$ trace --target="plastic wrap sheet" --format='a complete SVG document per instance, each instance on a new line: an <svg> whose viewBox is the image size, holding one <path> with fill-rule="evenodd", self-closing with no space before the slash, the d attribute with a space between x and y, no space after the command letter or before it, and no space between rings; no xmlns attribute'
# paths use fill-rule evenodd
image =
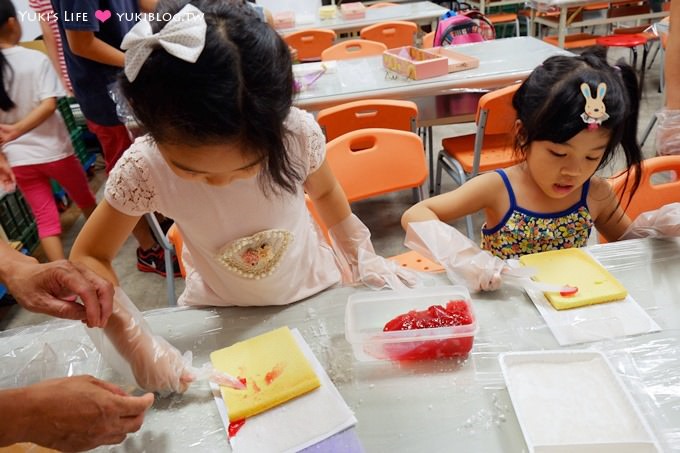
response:
<svg viewBox="0 0 680 453"><path fill-rule="evenodd" d="M99 354L85 334L81 323L65 321L53 321L39 325L0 332L0 388L12 388L30 385L46 379L84 374L99 375L101 365Z"/></svg>
<svg viewBox="0 0 680 453"><path fill-rule="evenodd" d="M441 360L402 364L390 362L357 362L344 335L344 313L348 296L360 290L355 288L331 289L299 303L286 306L216 309L167 308L145 313L145 318L154 330L182 351L192 350L197 365L207 361L210 352L284 325L297 327L358 419L357 432L366 451L434 451L453 444L459 451L521 451L526 448L498 363L498 354L507 351L583 349L583 344L561 349L538 311L521 289L504 284L500 290L471 296L480 329L470 355L462 360ZM680 240L643 239L613 243L589 248L593 255L623 283L639 303L663 328L663 332L590 343L586 346L603 352L633 395L647 421L652 425L664 451L680 450L680 289L677 270L680 266ZM207 383L200 383L181 396L158 399L147 415L142 430L129 436L123 444L97 451L229 452L228 442ZM68 351L82 351L70 358L58 358L51 370L60 374L90 372L101 378L116 382L111 370L101 365L79 323L53 322L46 325L0 333L0 378L5 386L14 385L14 375L48 344L53 349L62 342ZM438 284L447 284L445 275L431 277Z"/></svg>
<svg viewBox="0 0 680 453"><path fill-rule="evenodd" d="M607 356L624 383L631 392L642 414L647 420L661 444L662 451L680 451L680 330L668 330L660 333L595 344L594 348L601 351Z"/></svg>
<svg viewBox="0 0 680 453"><path fill-rule="evenodd" d="M49 378L89 374L116 384L130 392L135 391L133 386L104 363L85 332L85 328L78 322L56 320L34 326L9 330L0 333L0 388L24 386ZM147 413L141 430L128 436L125 442L117 446L100 447L94 451L149 452L149 446L153 444L153 451L211 452L229 451L225 433L214 405L207 381L196 382L185 394L156 399L152 408ZM224 322L214 309L201 310L182 308L166 308L144 312L145 317L155 332L164 337L182 351L191 350L195 357L194 363L199 364L209 361L208 352L225 345L224 340L219 340Z"/></svg>

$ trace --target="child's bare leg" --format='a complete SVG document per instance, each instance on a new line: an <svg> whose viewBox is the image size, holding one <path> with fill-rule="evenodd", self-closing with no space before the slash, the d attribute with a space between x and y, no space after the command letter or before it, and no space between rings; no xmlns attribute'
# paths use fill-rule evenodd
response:
<svg viewBox="0 0 680 453"><path fill-rule="evenodd" d="M55 261L62 259L65 259L65 256L60 236L56 235L57 236L51 236L45 237L40 239L41 244L47 258L50 262Z"/></svg>

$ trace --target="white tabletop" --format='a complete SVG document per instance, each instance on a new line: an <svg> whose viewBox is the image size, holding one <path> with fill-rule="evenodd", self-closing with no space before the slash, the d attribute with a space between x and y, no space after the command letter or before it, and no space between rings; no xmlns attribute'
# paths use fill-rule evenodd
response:
<svg viewBox="0 0 680 453"><path fill-rule="evenodd" d="M333 30L338 33L356 31L367 26L386 21L411 21L420 24L429 24L436 21L442 14L446 13L449 9L428 1L418 1L420 2L407 3L386 7L365 9L365 18L346 20L342 18L339 9L335 18L322 20L317 14L296 15L296 27L277 30L284 35L297 31L313 28L321 28ZM311 20L302 23L303 17L307 17Z"/></svg>
<svg viewBox="0 0 680 453"><path fill-rule="evenodd" d="M534 68L539 65L547 58L554 55L572 55L571 53L552 45L531 37L515 37L455 46L455 51L478 58L481 64L477 68L451 73L443 76L418 80L412 80L387 71L382 65L382 57L378 56L337 61L336 72L324 74L308 89L298 94L294 101L297 106L312 111L346 102L370 98L407 99L418 97L446 94L447 90L462 88L498 88L525 79Z"/></svg>
<svg viewBox="0 0 680 453"><path fill-rule="evenodd" d="M295 305L274 307L207 309L166 308L145 313L153 328L181 350L192 350L197 365L207 360L210 352L284 325L300 331L358 419L357 431L366 452L397 451L521 452L527 450L497 362L500 352L560 349L538 311L521 290L505 285L499 291L472 296L480 328L471 354L465 361L445 360L401 365L390 362L358 362L344 336L344 312L347 296L361 289L343 288L329 290ZM635 240L590 247L590 251L626 286L632 296L664 330L658 333L603 341L561 349L593 348L604 353L633 395L665 451L680 449L680 283L680 240ZM0 333L0 387L21 385L43 376L90 373L116 381L110 371L103 368L79 322L54 321L38 326ZM156 400L140 431L132 435L114 451L137 452L229 452L226 436L207 385L195 385L185 395ZM445 283L442 275L435 280Z"/></svg>

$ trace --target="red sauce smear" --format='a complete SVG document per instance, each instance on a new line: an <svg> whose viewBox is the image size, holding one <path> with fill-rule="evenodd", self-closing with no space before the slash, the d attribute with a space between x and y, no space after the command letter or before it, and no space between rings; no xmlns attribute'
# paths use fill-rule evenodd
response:
<svg viewBox="0 0 680 453"><path fill-rule="evenodd" d="M469 325L473 322L472 316L466 302L462 300L451 300L445 306L435 305L420 311L412 310L407 313L399 315L385 324L383 331L395 331ZM473 336L438 340L421 340L390 344L385 345L384 351L391 360L415 360L445 358L463 356L471 350L473 343Z"/></svg>
<svg viewBox="0 0 680 453"><path fill-rule="evenodd" d="M261 390L255 381L253 381L253 389L254 393L259 393Z"/></svg>
<svg viewBox="0 0 680 453"><path fill-rule="evenodd" d="M282 363L278 363L272 370L266 374L265 379L266 384L269 385L283 373L284 369L284 365Z"/></svg>
<svg viewBox="0 0 680 453"><path fill-rule="evenodd" d="M247 419L243 419L231 422L230 423L228 429L228 435L230 438L235 436L245 423Z"/></svg>

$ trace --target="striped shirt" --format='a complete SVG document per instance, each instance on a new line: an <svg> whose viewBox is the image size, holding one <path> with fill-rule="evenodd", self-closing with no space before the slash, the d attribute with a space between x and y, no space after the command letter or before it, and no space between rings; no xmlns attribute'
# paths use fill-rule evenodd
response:
<svg viewBox="0 0 680 453"><path fill-rule="evenodd" d="M57 19L53 10L50 0L28 0L28 3L31 8L39 14L40 20L46 20L51 30L56 43L57 48L59 68L62 81L66 85L65 87L69 92L73 92L70 80L68 74L64 55L63 51L62 42L57 23Z"/></svg>

